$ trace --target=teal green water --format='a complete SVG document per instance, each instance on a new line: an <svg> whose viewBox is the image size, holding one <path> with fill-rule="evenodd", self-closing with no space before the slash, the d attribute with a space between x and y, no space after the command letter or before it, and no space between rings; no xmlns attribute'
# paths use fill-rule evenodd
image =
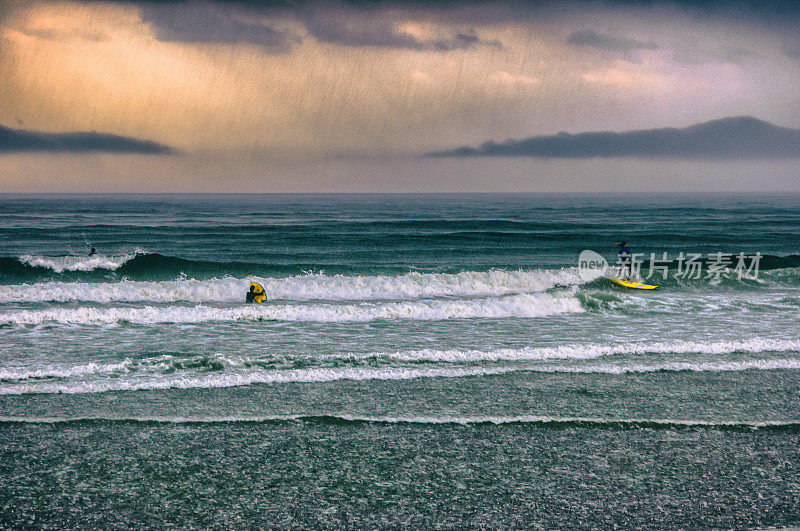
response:
<svg viewBox="0 0 800 531"><path fill-rule="evenodd" d="M800 383L800 256L800 196L233 196L2 196L0 202L0 522L5 526L308 526L727 527L800 526ZM604 278L584 281L576 268L580 251L592 248L612 261L621 238L642 254L761 253L760 270L748 278L677 278L675 264L655 292L627 291ZM263 283L271 300L265 305L245 305L244 293L252 280Z"/></svg>

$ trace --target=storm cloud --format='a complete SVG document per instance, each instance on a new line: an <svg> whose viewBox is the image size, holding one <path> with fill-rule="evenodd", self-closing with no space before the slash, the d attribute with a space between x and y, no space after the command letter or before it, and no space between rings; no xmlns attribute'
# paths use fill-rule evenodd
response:
<svg viewBox="0 0 800 531"><path fill-rule="evenodd" d="M198 3L178 4L145 4L140 7L141 19L152 27L157 40L172 42L224 44L229 43L244 43L257 45L277 53L289 51L293 46L301 42L301 37L291 31L275 27L273 21L267 22L263 13L259 10L244 6L213 3Z"/></svg>
<svg viewBox="0 0 800 531"><path fill-rule="evenodd" d="M171 153L171 149L167 146L155 142L139 140L127 137L93 132L56 133L46 133L8 128L0 125L0 153L21 152L71 152L78 153L99 152L122 153L159 154Z"/></svg>
<svg viewBox="0 0 800 531"><path fill-rule="evenodd" d="M800 158L800 130L784 128L750 117L732 117L702 123L684 128L666 128L618 132L588 132L576 134L563 133L547 136L537 136L520 140L509 140L499 143L489 141L476 148L465 147L428 154L437 157L471 157L480 156L503 157L569 158L578 159L589 158L634 157L672 159L755 159Z"/></svg>
<svg viewBox="0 0 800 531"><path fill-rule="evenodd" d="M483 40L478 36L473 28L465 28L460 31L447 32L440 28L428 35L419 35L402 27L403 20L392 14L381 11L359 10L333 10L312 8L301 14L304 24L311 35L319 41L354 47L371 46L376 47L442 51L472 48L483 45L500 47L501 43L496 40Z"/></svg>
<svg viewBox="0 0 800 531"><path fill-rule="evenodd" d="M145 3L139 5L142 20L151 26L157 39L172 42L222 44L227 43L245 43L260 46L275 53L287 52L302 41L302 36L281 26L301 25L317 41L352 47L376 47L442 51L473 48L480 45L501 46L498 40L482 40L471 26L465 24L460 30L448 31L438 30L426 35L415 34L401 25L409 19L400 16L391 4L374 6L315 2L301 2L294 4L252 2L248 3L201 2Z"/></svg>
<svg viewBox="0 0 800 531"><path fill-rule="evenodd" d="M176 0L85 0L100 3L110 2L136 5L143 20L151 26L156 37L161 41L195 43L247 43L260 46L273 53L288 52L303 40L302 31L323 42L353 47L377 47L443 51L474 48L481 45L501 47L499 40L478 38L474 28L487 23L534 23L558 19L568 9L591 9L598 13L612 9L629 9L631 5L621 0L594 3L580 0L544 0L540 2L520 2L516 0L480 0L432 2L421 0L354 0L338 1L310 0L215 0L198 1ZM680 0L671 2L643 2L636 8L645 11L671 5L700 20L734 20L746 23L759 22L791 35L795 34L800 24L800 14L795 3L784 0L764 2L742 2L735 0ZM622 37L583 28L570 34L566 41L572 45L622 53L661 48L654 41ZM435 21L456 26L454 31L423 36L407 31L397 25L399 12L405 20Z"/></svg>

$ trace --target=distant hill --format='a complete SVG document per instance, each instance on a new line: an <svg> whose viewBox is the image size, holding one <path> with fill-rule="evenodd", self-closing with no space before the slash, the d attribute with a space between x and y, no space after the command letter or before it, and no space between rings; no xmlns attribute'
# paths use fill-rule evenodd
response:
<svg viewBox="0 0 800 531"><path fill-rule="evenodd" d="M167 146L149 141L139 140L127 137L93 132L48 133L16 129L0 126L0 153L7 152L114 152L156 154L170 153L171 149Z"/></svg>
<svg viewBox="0 0 800 531"><path fill-rule="evenodd" d="M714 120L682 128L665 128L616 132L587 132L575 134L562 133L501 142L486 142L475 148L467 146L428 154L437 157L501 156L551 158L632 157L699 159L771 158L800 158L800 130L785 128L748 116L741 116Z"/></svg>

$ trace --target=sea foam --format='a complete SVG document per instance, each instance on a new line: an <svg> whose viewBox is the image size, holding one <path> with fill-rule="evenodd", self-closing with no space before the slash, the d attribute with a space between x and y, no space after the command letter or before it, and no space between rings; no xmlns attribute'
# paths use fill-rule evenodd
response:
<svg viewBox="0 0 800 531"><path fill-rule="evenodd" d="M724 372L754 370L800 370L800 359L755 359L742 361L687 362L672 362L649 364L615 364L519 366L485 367L432 367L428 368L398 367L368 368L361 367L296 369L288 370L256 370L241 372L187 375L183 374L165 374L151 379L107 379L96 381L85 379L73 382L36 382L6 385L0 385L0 394L57 393L83 394L116 391L151 390L179 388L222 388L261 384L331 382L341 380L363 381L374 380L407 380L423 378L456 378L498 375L517 372L606 374L613 375L660 372Z"/></svg>
<svg viewBox="0 0 800 531"><path fill-rule="evenodd" d="M65 271L80 271L85 272L92 271L96 269L106 269L113 270L117 269L130 260L134 258L136 253L113 256L96 254L91 256L62 256L52 257L44 256L24 255L19 257L19 261L32 267L38 267L50 269L57 273L61 273Z"/></svg>
<svg viewBox="0 0 800 531"><path fill-rule="evenodd" d="M556 270L510 271L494 270L485 272L469 271L455 274L413 273L396 276L360 276L309 274L280 278L255 277L242 279L228 277L205 280L183 279L168 281L132 281L84 283L76 282L51 282L0 286L0 303L19 302L58 302L79 301L104 303L117 302L242 302L250 281L257 281L265 287L270 300L324 301L365 300L408 300L439 297L485 297L542 291L558 286L572 286L581 282L574 267Z"/></svg>
<svg viewBox="0 0 800 531"><path fill-rule="evenodd" d="M358 364L366 360L381 359L387 362L405 362L452 363L463 364L489 362L518 362L560 360L588 360L619 355L640 354L711 354L716 355L736 353L791 352L800 352L800 341L767 339L753 339L738 341L698 342L679 341L675 342L649 343L643 342L611 345L591 344L580 344L551 347L524 347L515 349L507 348L488 350L429 349L389 352L327 354L301 353L278 355L271 353L264 359L257 354L249 356L226 354L202 355L185 357L168 354L134 359L128 358L116 363L101 363L93 362L75 365L49 365L43 368L31 369L24 367L0 369L0 379L8 382L32 379L57 378L65 379L80 376L95 375L106 376L123 372L134 373L171 373L179 370L192 369L205 370L212 366L221 369L251 369L255 370L276 364L300 361L304 366L340 364L349 361Z"/></svg>
<svg viewBox="0 0 800 531"><path fill-rule="evenodd" d="M584 311L580 301L572 295L555 296L545 293L537 293L494 298L461 300L431 300L398 302L345 304L249 305L232 307L192 306L145 307L141 308L118 307L104 308L90 307L35 310L19 310L0 315L0 325L34 325L46 323L56 323L86 325L121 323L145 324L174 323L199 323L217 321L250 321L257 320L335 322L364 322L382 319L435 320L478 318L528 318Z"/></svg>

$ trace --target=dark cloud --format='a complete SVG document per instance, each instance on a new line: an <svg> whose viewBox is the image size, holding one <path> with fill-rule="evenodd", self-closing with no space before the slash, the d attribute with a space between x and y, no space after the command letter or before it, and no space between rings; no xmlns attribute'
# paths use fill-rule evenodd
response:
<svg viewBox="0 0 800 531"><path fill-rule="evenodd" d="M376 46L439 50L461 49L484 44L498 46L498 41L482 41L469 31L423 39L398 31L390 21L398 13L413 19L436 20L468 28L483 24L511 22L526 23L568 19L575 13L602 13L614 10L634 13L663 12L665 8L678 10L698 20L711 21L732 21L794 35L800 32L800 12L796 1L785 0L597 0L445 0L434 2L426 0L85 0L83 1L128 3L140 6L144 20L151 24L159 39L171 41L223 43L252 43L276 52L287 51L300 41L300 36L274 25L283 18L305 25L309 33L321 40L350 46ZM603 34L587 29L571 34L568 40L573 44L621 52L658 48L655 43Z"/></svg>
<svg viewBox="0 0 800 531"><path fill-rule="evenodd" d="M628 11L654 9L661 11L665 8L674 8L699 17L717 19L742 19L776 25L796 24L800 17L800 10L796 0L574 0L436 0L306 0L205 0L204 3L238 7L264 11L293 9L300 10L323 6L330 7L340 6L345 8L364 11L391 10L412 10L422 12L450 13L454 19L468 20L473 23L530 20L549 15L567 15L577 10L619 8ZM186 5L197 4L199 0L81 0L85 2L104 3L118 3L144 5ZM0 14L4 3L0 2Z"/></svg>
<svg viewBox="0 0 800 531"><path fill-rule="evenodd" d="M19 152L74 152L78 153L95 152L158 154L164 154L172 152L170 148L161 144L121 136L91 132L59 133L45 133L15 129L0 126L0 153Z"/></svg>
<svg viewBox="0 0 800 531"><path fill-rule="evenodd" d="M560 133L556 135L538 136L520 140L508 140L502 143L486 142L477 148L465 147L428 154L431 156L446 157L493 156L551 158L635 157L673 159L739 159L800 158L800 130L784 128L750 117L732 117L707 122L684 128L666 128L620 132L589 132L577 134Z"/></svg>
<svg viewBox="0 0 800 531"><path fill-rule="evenodd" d="M611 36L611 35L599 33L589 29L577 31L569 35L567 42L576 46L591 47L603 50L610 51L627 52L645 49L658 49L658 45L652 42L645 42L627 38Z"/></svg>
<svg viewBox="0 0 800 531"><path fill-rule="evenodd" d="M140 6L142 20L150 24L154 31L156 38L162 41L194 43L246 43L260 46L277 53L288 51L302 40L300 36L288 30L277 28L265 20L265 15L261 10L235 3L203 2L201 3L145 3Z"/></svg>
<svg viewBox="0 0 800 531"><path fill-rule="evenodd" d="M99 0L138 5L142 19L152 27L156 37L161 41L195 43L248 43L261 46L276 53L289 51L302 40L301 36L278 26L279 22L293 21L302 24L310 34L320 41L354 47L369 46L443 51L481 46L501 46L500 41L480 39L472 27L466 27L460 31L423 38L412 35L397 28L397 11L405 11L403 21L408 20L408 15L424 18L428 15L437 15L448 20L454 15L452 23L467 25L486 21L480 17L467 16L468 21L461 20L457 2L432 3L411 1L361 2L327 2L311 0L283 1L209 0L200 2L185 0L164 1L154 0ZM484 10L486 6L494 9L495 3L477 1L464 4Z"/></svg>
<svg viewBox="0 0 800 531"><path fill-rule="evenodd" d="M261 46L274 52L285 52L302 41L299 35L275 26L280 21L294 21L304 25L307 31L319 41L354 47L369 46L442 51L471 48L482 45L501 46L497 40L487 41L480 39L472 28L466 28L461 31L435 35L425 38L413 35L398 28L398 22L408 21L407 17L398 17L397 13L378 4L370 5L357 5L341 3L299 2L292 4L277 2L177 2L167 3L145 2L140 4L141 19L151 25L158 40L194 43L248 43Z"/></svg>
<svg viewBox="0 0 800 531"><path fill-rule="evenodd" d="M379 11L344 10L338 9L311 9L300 14L309 33L319 41L354 47L369 46L393 48L404 48L418 50L434 50L443 51L473 48L480 45L500 46L499 41L494 40L488 41L480 39L472 28L451 34L438 33L429 37L421 37L402 30L398 26L399 21L395 16Z"/></svg>

